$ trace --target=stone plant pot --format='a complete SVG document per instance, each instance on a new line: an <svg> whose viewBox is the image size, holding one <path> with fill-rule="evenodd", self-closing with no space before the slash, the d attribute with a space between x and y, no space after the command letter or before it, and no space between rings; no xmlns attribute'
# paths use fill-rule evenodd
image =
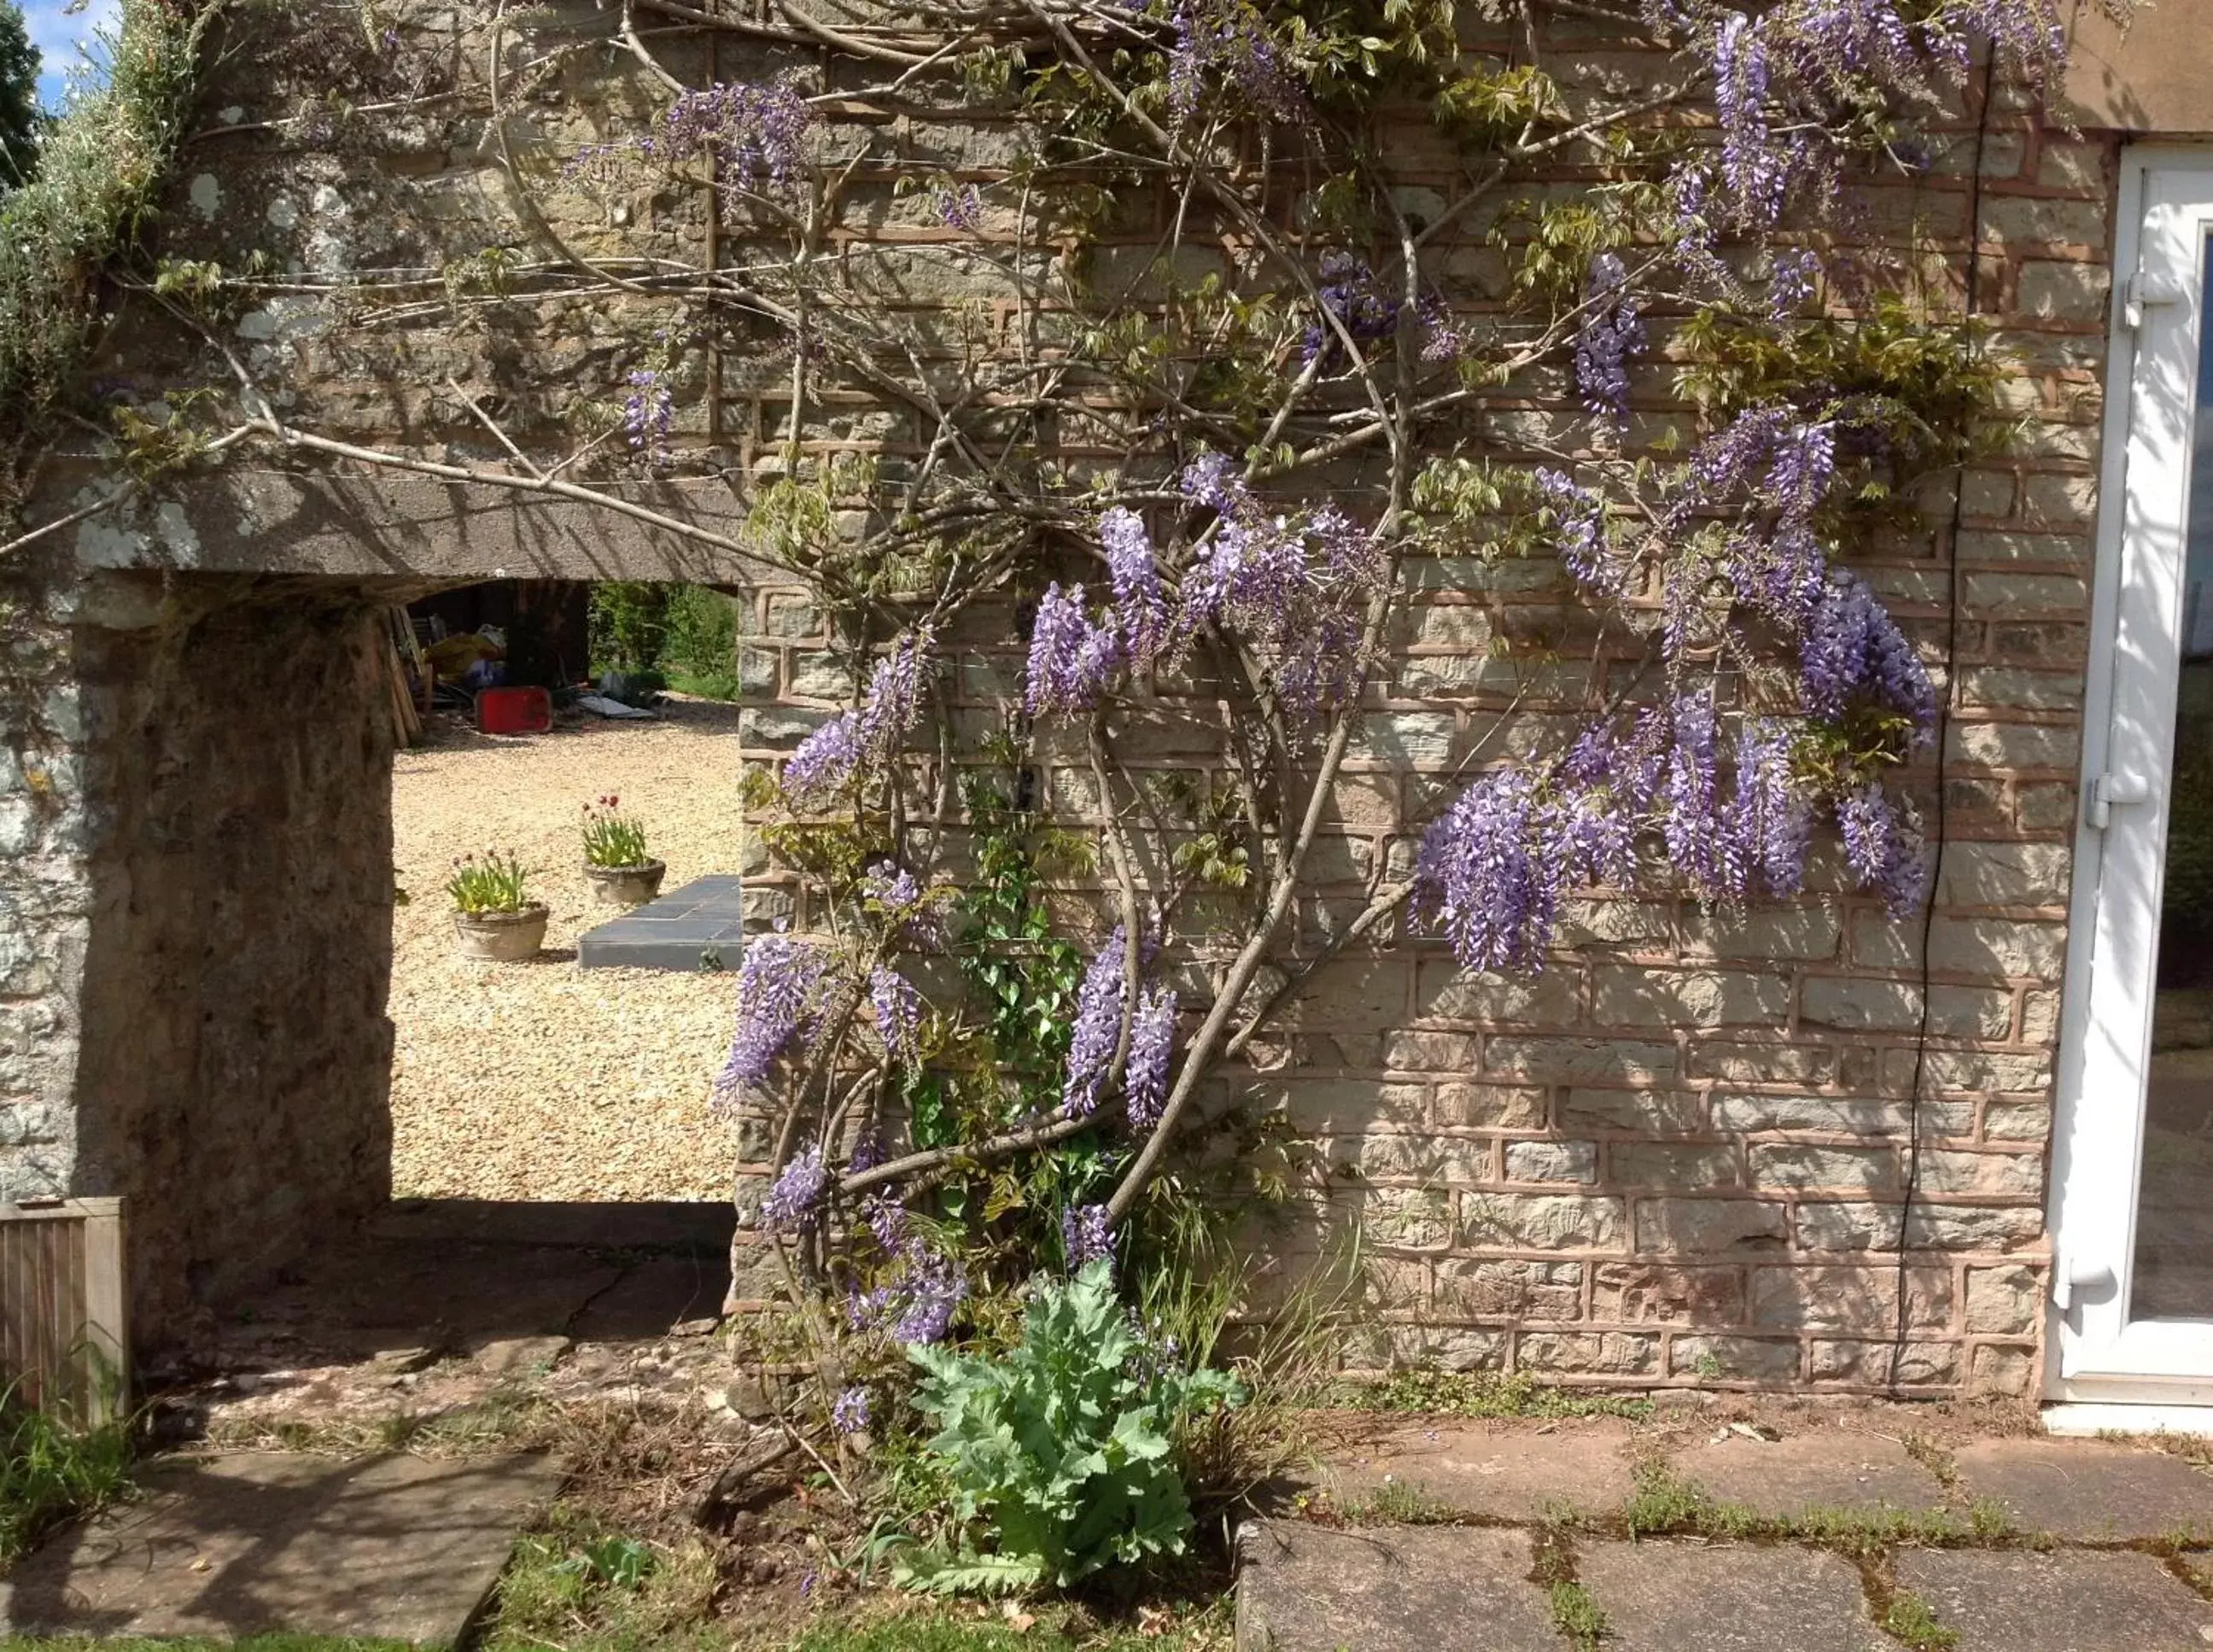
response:
<svg viewBox="0 0 2213 1652"><path fill-rule="evenodd" d="M663 862L655 859L635 866L606 867L586 865L583 872L592 886L594 898L600 904L631 908L655 899L667 869Z"/></svg>
<svg viewBox="0 0 2213 1652"><path fill-rule="evenodd" d="M531 903L517 912L456 913L454 917L461 955L479 961L514 962L531 958L540 950L548 924L549 909L543 904Z"/></svg>

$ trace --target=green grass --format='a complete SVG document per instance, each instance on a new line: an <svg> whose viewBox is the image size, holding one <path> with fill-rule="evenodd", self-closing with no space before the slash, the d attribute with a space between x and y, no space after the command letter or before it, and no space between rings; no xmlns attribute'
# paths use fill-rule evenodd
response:
<svg viewBox="0 0 2213 1652"><path fill-rule="evenodd" d="M1978 1498L1964 1515L1948 1509L1841 1508L1811 1507L1788 1516L1766 1515L1743 1506L1716 1501L1698 1484L1676 1478L1663 1463L1649 1462L1638 1467L1634 1491L1620 1516L1631 1536L1693 1535L1710 1539L1757 1539L1808 1544L1856 1556L1870 1556L1900 1545L1942 1547L2012 1543L2025 1537L2002 1503Z"/></svg>
<svg viewBox="0 0 2213 1652"><path fill-rule="evenodd" d="M0 1652L412 1652L411 1643L287 1634L249 1636L235 1641L198 1638L157 1640L131 1638L55 1637L52 1638L0 1637Z"/></svg>
<svg viewBox="0 0 2213 1652"><path fill-rule="evenodd" d="M807 1631L789 1645L789 1652L1174 1652L1192 1643L1190 1637L1174 1629L1149 1634L1131 1630L1104 1630L1081 1623L1057 1625L1042 1621L1024 1631L999 1619L965 1619L944 1612L924 1616L905 1616L863 1625L822 1625ZM1219 1644L1218 1638L1210 1636L1207 1644Z"/></svg>
<svg viewBox="0 0 2213 1652"><path fill-rule="evenodd" d="M1606 1416L1643 1421L1654 1413L1647 1400L1546 1385L1526 1373L1449 1372L1419 1370L1397 1373L1375 1381L1344 1384L1337 1396L1348 1407L1366 1411L1442 1413L1476 1418L1556 1418Z"/></svg>
<svg viewBox="0 0 2213 1652"><path fill-rule="evenodd" d="M19 1405L7 1394L0 1392L0 1564L22 1555L57 1524L113 1503L128 1489L131 1452L128 1426L120 1421L80 1430L52 1416Z"/></svg>
<svg viewBox="0 0 2213 1652"><path fill-rule="evenodd" d="M1548 1605L1555 1630L1578 1652L1597 1652L1610 1629L1605 1614L1581 1582L1558 1580L1548 1586Z"/></svg>
<svg viewBox="0 0 2213 1652"><path fill-rule="evenodd" d="M673 668L667 674L668 689L675 692L717 701L732 702L740 698L740 682L735 672L725 671L696 674Z"/></svg>
<svg viewBox="0 0 2213 1652"><path fill-rule="evenodd" d="M1927 1602L1910 1591L1900 1591L1893 1596L1881 1627L1915 1652L1947 1652L1959 1644L1960 1634L1939 1623Z"/></svg>

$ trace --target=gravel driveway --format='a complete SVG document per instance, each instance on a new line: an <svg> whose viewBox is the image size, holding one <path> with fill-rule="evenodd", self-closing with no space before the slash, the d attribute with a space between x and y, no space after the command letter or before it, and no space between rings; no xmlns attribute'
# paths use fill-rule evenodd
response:
<svg viewBox="0 0 2213 1652"><path fill-rule="evenodd" d="M397 910L390 1010L397 1032L393 1082L395 1192L400 1196L609 1201L725 1198L735 1147L731 1131L708 1113L708 1087L726 1052L735 986L731 976L576 968L576 935L615 913L589 903L578 838L582 804L610 792L644 823L651 851L669 864L665 889L738 865L735 708L710 702L672 702L656 723L586 722L539 736L491 739L441 717L430 745L398 755L394 786L395 863L411 903ZM479 965L456 957L445 879L456 856L491 849L515 850L533 874L530 891L552 910L544 951L529 965Z"/></svg>

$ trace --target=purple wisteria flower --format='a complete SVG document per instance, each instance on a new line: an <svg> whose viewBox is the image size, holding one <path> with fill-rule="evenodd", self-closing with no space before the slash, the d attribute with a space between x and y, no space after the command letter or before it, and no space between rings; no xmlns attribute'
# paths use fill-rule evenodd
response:
<svg viewBox="0 0 2213 1652"><path fill-rule="evenodd" d="M1113 1237L1104 1205L1074 1205L1064 1210L1060 1218L1065 1263L1068 1271L1075 1273L1094 1260L1113 1256Z"/></svg>
<svg viewBox="0 0 2213 1652"><path fill-rule="evenodd" d="M667 464L674 413L674 393L654 370L641 369L629 374L630 394L625 402L621 423L631 449L653 467Z"/></svg>
<svg viewBox="0 0 2213 1652"><path fill-rule="evenodd" d="M813 944L779 934L754 936L747 943L737 985L737 1018L729 1054L713 1086L718 1101L727 1105L765 1077L791 1039L815 1018L819 991L830 966L830 954Z"/></svg>
<svg viewBox="0 0 2213 1652"><path fill-rule="evenodd" d="M983 197L978 185L970 183L942 186L933 192L933 200L940 222L947 227L972 235L980 232L983 216Z"/></svg>
<svg viewBox="0 0 2213 1652"><path fill-rule="evenodd" d="M1167 1099L1170 1064L1175 1036L1178 999L1175 991L1164 986L1156 986L1145 992L1132 1022L1130 1047L1125 1064L1125 1089L1129 1122L1137 1128L1149 1128L1161 1116Z"/></svg>
<svg viewBox="0 0 2213 1652"><path fill-rule="evenodd" d="M1603 592L1613 592L1619 588L1623 571L1610 560L1605 529L1605 505L1599 495L1576 484L1565 474L1544 467L1534 472L1539 497L1552 519L1555 547L1561 560L1579 584Z"/></svg>
<svg viewBox="0 0 2213 1652"><path fill-rule="evenodd" d="M1629 409L1628 363L1644 351L1646 337L1637 298L1629 290L1625 268L1619 256L1610 252L1598 254L1591 260L1586 298L1588 308L1578 333L1574 358L1576 382L1587 407L1595 415L1609 419L1618 428L1625 425Z"/></svg>
<svg viewBox="0 0 2213 1652"><path fill-rule="evenodd" d="M1848 865L1859 882L1881 894L1892 917L1904 917L1917 908L1926 891L1925 843L1917 826L1895 808L1880 783L1869 782L1837 800L1838 823Z"/></svg>
<svg viewBox="0 0 2213 1652"><path fill-rule="evenodd" d="M790 187L804 168L808 137L814 123L814 112L792 72L768 83L725 82L680 94L664 115L658 140L666 153L674 158L703 148L715 155L722 187L742 194ZM647 140L640 149L650 154L653 140Z"/></svg>
<svg viewBox="0 0 2213 1652"><path fill-rule="evenodd" d="M1181 0L1174 15L1176 39L1169 56L1167 105L1172 124L1181 128L1198 112L1210 81L1238 96L1254 113L1289 123L1303 119L1309 111L1307 100L1259 9L1240 0Z"/></svg>
<svg viewBox="0 0 2213 1652"><path fill-rule="evenodd" d="M1344 359L1344 339L1348 336L1356 344L1367 344L1393 334L1401 304L1383 290L1370 265L1341 250L1323 256L1317 293L1321 313L1310 320L1301 335L1301 362L1331 368Z"/></svg>
<svg viewBox="0 0 2213 1652"><path fill-rule="evenodd" d="M1126 988L1127 930L1118 924L1088 966L1078 992L1076 1011L1065 1064L1063 1105L1073 1113L1087 1114L1095 1110L1120 1040Z"/></svg>
<svg viewBox="0 0 2213 1652"><path fill-rule="evenodd" d="M920 993L905 977L891 968L878 966L871 972L869 991L875 1023L887 1052L893 1060L911 1067L920 1058L920 1034L924 1005Z"/></svg>
<svg viewBox="0 0 2213 1652"><path fill-rule="evenodd" d="M864 1387L849 1386L838 1395L832 1405L832 1423L840 1435L850 1436L863 1432L869 1427L871 1410L869 1394Z"/></svg>
<svg viewBox="0 0 2213 1652"><path fill-rule="evenodd" d="M1073 716L1089 710L1122 661L1121 642L1113 623L1094 624L1087 613L1081 584L1064 588L1055 582L1040 600L1032 632L1027 669L1026 707L1033 718L1053 713Z"/></svg>
<svg viewBox="0 0 2213 1652"><path fill-rule="evenodd" d="M1871 701L1910 718L1916 731L1916 744L1926 744L1933 728L1936 709L1936 691L1924 664L1887 612L1858 577L1844 570L1832 570L1806 625L1800 646L1801 694L1808 713L1820 718L1839 718L1855 701Z"/></svg>
<svg viewBox="0 0 2213 1652"><path fill-rule="evenodd" d="M1142 518L1127 509L1117 507L1106 512L1100 521L1100 533L1106 552L1114 599L1113 616L1119 625L1124 649L1132 661L1142 666L1155 657L1167 637L1168 605L1159 572L1155 551Z"/></svg>
<svg viewBox="0 0 2213 1652"><path fill-rule="evenodd" d="M954 1262L944 1257L933 1254L911 1260L903 1286L903 1300L892 1326L893 1336L905 1344L928 1344L942 1341L949 1330L957 1310L969 1293L968 1283Z"/></svg>
<svg viewBox="0 0 2213 1652"><path fill-rule="evenodd" d="M762 1227L771 1232L794 1232L813 1220L827 1186L828 1173L820 1146L808 1148L794 1157L777 1176L759 1207Z"/></svg>
<svg viewBox="0 0 2213 1652"><path fill-rule="evenodd" d="M784 788L800 796L836 789L854 779L866 765L890 761L920 714L924 682L933 659L934 636L927 626L902 634L873 670L869 685L860 705L840 714L804 739L784 765Z"/></svg>

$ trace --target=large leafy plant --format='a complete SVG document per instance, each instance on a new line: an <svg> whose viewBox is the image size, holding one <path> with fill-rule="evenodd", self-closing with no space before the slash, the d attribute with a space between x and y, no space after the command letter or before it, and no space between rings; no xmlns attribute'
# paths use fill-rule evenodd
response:
<svg viewBox="0 0 2213 1652"><path fill-rule="evenodd" d="M941 1427L924 1450L953 1489L960 1546L954 1557L909 1560L903 1580L944 1592L1015 1593L1042 1585L1064 1587L1106 1566L1181 1552L1194 1521L1177 1459L1176 1437L1185 1423L1243 1402L1243 1386L1221 1371L1184 1369L1133 1327L1118 1299L1110 1262L1100 1259L1070 1280L1043 1287L1031 1301L1020 1343L997 1356L958 1354L930 1345L911 1348L909 1357L924 1373L913 1403ZM978 1527L991 1532L990 1551L972 1546Z"/></svg>

